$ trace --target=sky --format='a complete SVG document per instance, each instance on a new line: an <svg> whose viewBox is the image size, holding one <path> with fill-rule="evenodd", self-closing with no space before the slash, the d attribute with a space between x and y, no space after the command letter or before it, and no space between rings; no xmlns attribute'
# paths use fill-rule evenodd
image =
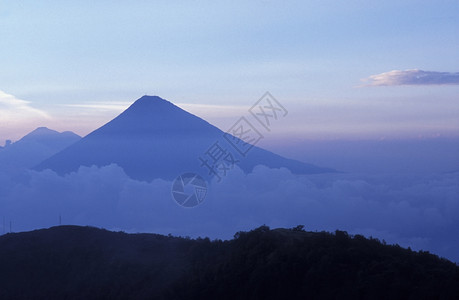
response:
<svg viewBox="0 0 459 300"><path fill-rule="evenodd" d="M272 135L272 139L289 137L315 140L406 139L458 137L459 130L459 1L233 1L0 1L0 146L7 139L16 140L36 127L45 126L61 131L68 130L84 135L107 122L144 94L157 95L181 106L224 129L268 91L287 108L289 114Z"/></svg>

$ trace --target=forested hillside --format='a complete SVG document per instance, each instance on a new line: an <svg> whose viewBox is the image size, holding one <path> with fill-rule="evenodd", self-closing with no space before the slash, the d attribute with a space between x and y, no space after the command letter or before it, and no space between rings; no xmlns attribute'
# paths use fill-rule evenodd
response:
<svg viewBox="0 0 459 300"><path fill-rule="evenodd" d="M304 231L302 226L290 229L273 229L263 226L248 232L238 232L230 241L210 240L206 238L193 239L152 234L128 234L89 227L62 226L22 233L7 234L0 237L0 299L7 299L228 299L459 299L459 268L454 263L425 252L416 252L393 245L386 245L375 239L367 239L359 235L351 236L341 230L334 233Z"/></svg>

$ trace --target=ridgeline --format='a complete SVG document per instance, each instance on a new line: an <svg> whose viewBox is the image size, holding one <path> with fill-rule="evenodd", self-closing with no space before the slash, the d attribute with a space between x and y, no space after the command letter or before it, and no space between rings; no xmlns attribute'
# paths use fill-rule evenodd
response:
<svg viewBox="0 0 459 300"><path fill-rule="evenodd" d="M248 232L237 232L233 240L225 241L203 238L194 239L153 234L128 234L89 227L69 226L61 226L28 232L7 234L0 237L0 299L7 299L344 299L459 299L459 267L447 260L425 252L417 252L394 245L387 245L376 239L368 239L360 235L351 236L341 230L334 233L304 231L302 226L290 229L273 229L263 226Z"/></svg>

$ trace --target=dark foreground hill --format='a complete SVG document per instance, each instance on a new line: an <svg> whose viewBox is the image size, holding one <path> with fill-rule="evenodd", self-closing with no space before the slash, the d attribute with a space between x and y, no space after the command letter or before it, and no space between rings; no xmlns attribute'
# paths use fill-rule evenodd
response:
<svg viewBox="0 0 459 300"><path fill-rule="evenodd" d="M323 232L316 233L303 231L300 227L292 229L270 229L264 226L248 232L238 232L231 241L211 241L207 239L192 239L152 234L130 234L108 231L89 227L62 226L34 231L0 236L0 299L7 299L459 299L459 268L453 263L424 252L416 252L396 246L385 245L374 239L367 239L359 235L350 236L338 230L334 234Z"/></svg>

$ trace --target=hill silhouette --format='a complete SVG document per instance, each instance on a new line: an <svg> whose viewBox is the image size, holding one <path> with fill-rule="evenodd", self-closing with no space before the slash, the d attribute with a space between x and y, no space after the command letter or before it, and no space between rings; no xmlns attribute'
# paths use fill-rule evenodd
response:
<svg viewBox="0 0 459 300"><path fill-rule="evenodd" d="M0 150L0 170L6 170L12 172L21 169L32 168L45 159L57 153L81 139L81 137L74 133L69 131L60 132L44 127L39 127L17 141Z"/></svg>
<svg viewBox="0 0 459 300"><path fill-rule="evenodd" d="M205 177L209 170L202 166L199 158L205 155L206 151L223 137L224 132L200 118L185 111L168 101L156 96L143 96L135 102L126 110L114 119L88 135L76 143L39 164L35 170L51 169L61 174L77 171L80 166L104 166L114 163L123 168L127 175L134 179L148 181L156 178L173 179L185 172L201 173ZM335 170L319 167L294 160L285 158L260 148L254 146L245 158L234 155L234 161L244 172L249 172L257 165L261 164L273 168L286 167L294 173L303 174L333 172ZM226 145L227 151L232 146Z"/></svg>
<svg viewBox="0 0 459 300"><path fill-rule="evenodd" d="M152 234L128 234L121 232L113 232L90 227L61 226L46 229L0 236L0 299L7 299L459 299L459 269L455 264L426 252L416 252L396 246L386 245L374 239L367 239L359 235L351 236L341 230L334 233L304 231L301 226L290 229L273 229L263 226L248 232L237 232L233 240L225 241L203 238L193 239Z"/></svg>

